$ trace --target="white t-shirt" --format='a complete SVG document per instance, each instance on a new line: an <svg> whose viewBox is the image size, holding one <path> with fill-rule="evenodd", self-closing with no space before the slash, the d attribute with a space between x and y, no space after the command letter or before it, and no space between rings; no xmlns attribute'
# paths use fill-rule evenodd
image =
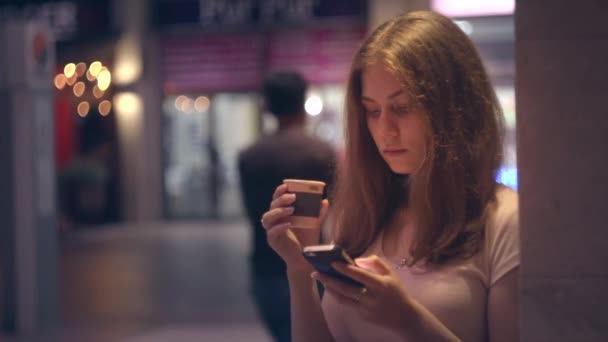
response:
<svg viewBox="0 0 608 342"><path fill-rule="evenodd" d="M518 212L518 198L515 192L504 187L497 194L498 204L495 211L488 218L484 247L477 255L468 260L443 266L430 271L419 268L402 268L395 271L402 281L407 292L411 296L439 319L447 328L464 341L486 341L488 336L487 327L487 304L489 289L506 274L518 266L520 258ZM400 340L393 332L364 320L353 310L338 303L329 293L322 300L323 311L330 330L336 341L370 341L379 342ZM377 254L388 264L394 266L391 262L387 261L376 242L368 248L365 255Z"/></svg>

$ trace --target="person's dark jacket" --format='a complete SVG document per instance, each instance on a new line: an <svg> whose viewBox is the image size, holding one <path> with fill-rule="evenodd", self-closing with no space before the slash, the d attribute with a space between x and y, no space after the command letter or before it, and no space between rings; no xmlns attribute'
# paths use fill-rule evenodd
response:
<svg viewBox="0 0 608 342"><path fill-rule="evenodd" d="M328 183L326 189L330 187L336 160L335 152L329 144L298 130L286 130L273 135L266 136L239 154L238 163L243 200L247 215L253 230L253 251L251 258L254 275L266 276L285 275L285 265L281 258L271 249L267 242L265 232L260 220L264 212L268 210L275 189L282 183L283 179L296 179L319 180Z"/></svg>

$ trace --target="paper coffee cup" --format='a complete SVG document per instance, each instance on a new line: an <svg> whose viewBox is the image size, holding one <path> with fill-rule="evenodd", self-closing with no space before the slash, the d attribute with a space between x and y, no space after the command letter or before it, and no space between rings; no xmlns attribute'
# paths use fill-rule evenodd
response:
<svg viewBox="0 0 608 342"><path fill-rule="evenodd" d="M318 226L319 222L319 216L324 189L326 184L320 181L303 180L295 179L286 179L282 182L287 185L287 192L296 194L296 200L294 204L294 212L291 218L292 227L297 228L314 228Z"/></svg>

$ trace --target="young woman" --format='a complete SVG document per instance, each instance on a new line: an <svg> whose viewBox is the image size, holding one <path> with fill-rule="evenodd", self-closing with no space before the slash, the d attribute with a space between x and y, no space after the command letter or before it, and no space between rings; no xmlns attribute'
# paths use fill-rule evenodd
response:
<svg viewBox="0 0 608 342"><path fill-rule="evenodd" d="M485 70L471 41L450 19L431 12L413 12L392 19L375 30L354 56L348 84L346 104L346 160L337 180L337 189L332 207L337 219L332 239L355 258L357 266L333 265L336 269L363 284L363 288L351 286L313 271L301 254L302 246L319 243L319 230L290 229L289 217L293 212L294 194L287 194L284 185L277 187L269 210L262 218L269 243L287 264L292 306L292 337L297 341L518 341L517 323L519 246L517 194L495 182L502 155L502 112ZM325 285L325 293L321 301L311 277ZM330 203L324 199L320 216L327 212Z"/></svg>

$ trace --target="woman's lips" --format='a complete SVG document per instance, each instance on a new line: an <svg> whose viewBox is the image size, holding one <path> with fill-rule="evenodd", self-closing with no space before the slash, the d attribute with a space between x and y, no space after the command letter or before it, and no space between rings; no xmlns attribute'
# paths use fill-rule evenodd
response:
<svg viewBox="0 0 608 342"><path fill-rule="evenodd" d="M389 156L399 156L407 152L407 149L384 149L383 152L384 155Z"/></svg>

